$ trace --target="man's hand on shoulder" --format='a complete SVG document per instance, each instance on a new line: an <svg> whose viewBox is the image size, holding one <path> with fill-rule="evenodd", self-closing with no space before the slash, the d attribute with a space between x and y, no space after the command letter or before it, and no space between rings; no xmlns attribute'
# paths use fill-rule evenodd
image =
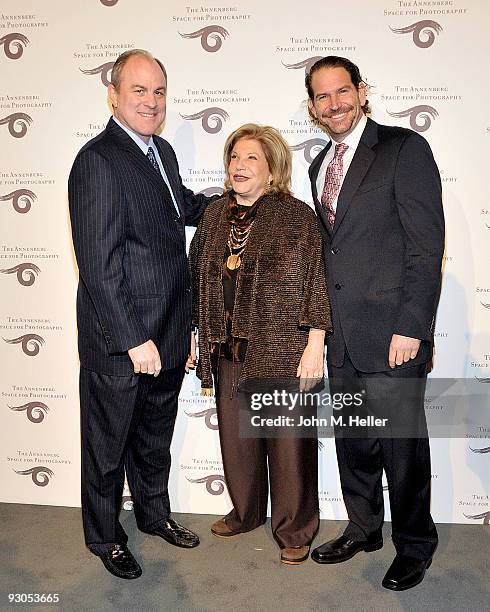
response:
<svg viewBox="0 0 490 612"><path fill-rule="evenodd" d="M389 349L389 364L391 368L395 368L396 365L401 365L416 357L420 346L420 339L413 338L395 334L393 334Z"/></svg>
<svg viewBox="0 0 490 612"><path fill-rule="evenodd" d="M161 370L161 362L159 353L156 346L152 340L149 340L144 343L136 347L134 347L128 350L128 354L133 363L134 371L136 374L140 373L158 376Z"/></svg>

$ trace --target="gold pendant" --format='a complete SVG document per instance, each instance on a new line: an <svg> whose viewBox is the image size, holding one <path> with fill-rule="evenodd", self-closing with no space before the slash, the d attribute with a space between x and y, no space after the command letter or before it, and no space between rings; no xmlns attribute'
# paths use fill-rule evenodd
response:
<svg viewBox="0 0 490 612"><path fill-rule="evenodd" d="M227 264L228 269L233 270L234 270L240 267L241 262L240 255L232 254L228 256L226 266Z"/></svg>

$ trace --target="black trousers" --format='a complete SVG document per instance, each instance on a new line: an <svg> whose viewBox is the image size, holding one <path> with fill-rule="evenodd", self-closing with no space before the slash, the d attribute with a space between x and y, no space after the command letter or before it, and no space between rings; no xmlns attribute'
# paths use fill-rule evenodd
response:
<svg viewBox="0 0 490 612"><path fill-rule="evenodd" d="M168 480L171 461L170 448L178 405L178 397L184 374L184 364L176 368L161 372L159 376L137 375L118 377L100 374L80 368L81 442L82 460L81 483L82 516L86 544L94 554L103 554L111 544L127 543L127 536L119 521L125 473L131 490L137 524L142 531L150 532L171 513L168 492Z"/></svg>
<svg viewBox="0 0 490 612"><path fill-rule="evenodd" d="M380 532L384 518L382 474L384 468L387 477L392 521L392 537L397 553L425 560L432 556L437 546L438 536L430 512L431 469L430 464L430 450L424 408L424 396L427 373L427 364L401 368L379 373L366 373L356 370L346 351L344 363L341 367L328 366L331 392L338 393L362 392L365 399L365 410L361 409L364 417L369 414L377 418L386 418L386 425L379 428L365 427L364 431L354 426L348 433L342 428L336 428L336 448L342 489L349 520L345 535L352 539L362 541ZM356 413L352 408L345 417Z"/></svg>

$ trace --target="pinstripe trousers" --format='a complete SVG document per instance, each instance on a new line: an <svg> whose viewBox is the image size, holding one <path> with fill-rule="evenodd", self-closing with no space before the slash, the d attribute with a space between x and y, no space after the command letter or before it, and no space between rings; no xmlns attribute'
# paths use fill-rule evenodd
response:
<svg viewBox="0 0 490 612"><path fill-rule="evenodd" d="M92 552L99 555L104 553L111 544L127 543L127 536L119 521L125 472L127 476L133 499L136 522L140 530L150 532L171 513L168 492L168 480L171 461L170 448L178 405L178 397L184 374L184 364L169 370L162 370L159 376L139 375L117 377L93 372L82 367L80 372L81 436L82 463L81 482L82 516L86 544Z"/></svg>

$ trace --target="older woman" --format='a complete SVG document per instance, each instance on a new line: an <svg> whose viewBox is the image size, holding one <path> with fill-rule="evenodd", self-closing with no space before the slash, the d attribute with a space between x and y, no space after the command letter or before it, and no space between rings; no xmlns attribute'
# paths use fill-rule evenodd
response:
<svg viewBox="0 0 490 612"><path fill-rule="evenodd" d="M194 297L194 323L199 329L199 361L197 369L204 393L214 385L225 480L234 507L229 514L212 525L211 532L217 536L228 537L252 530L266 521L269 471L272 532L281 549L281 562L297 565L307 559L310 545L319 525L317 481L317 440L313 438L285 437L254 438L239 435L239 410L245 396L240 390L249 380L294 378L309 380L323 376L324 336L331 328L330 310L325 283L321 239L313 211L304 203L291 196L290 187L292 162L288 145L273 127L246 124L232 133L225 143L224 163L227 174L224 196L209 205L193 238L190 254Z"/></svg>

